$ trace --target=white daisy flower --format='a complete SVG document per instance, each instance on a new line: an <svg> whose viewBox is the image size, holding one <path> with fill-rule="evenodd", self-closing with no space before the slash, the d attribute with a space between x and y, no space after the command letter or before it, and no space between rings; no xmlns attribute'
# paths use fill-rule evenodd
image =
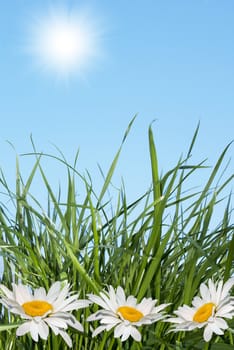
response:
<svg viewBox="0 0 234 350"><path fill-rule="evenodd" d="M174 323L174 327L171 331L189 331L198 328L204 328L204 332L203 336L205 341L208 342L211 340L213 333L219 335L223 335L225 330L228 329L228 325L225 319L231 319L234 315L234 299L229 292L234 284L234 278L230 278L225 284L222 280L215 284L210 278L208 281L208 286L203 283L200 286L200 296L195 296L192 302L192 307L184 305L173 313L179 317L169 318L166 321Z"/></svg>
<svg viewBox="0 0 234 350"><path fill-rule="evenodd" d="M70 348L73 345L70 337L65 330L70 326L81 332L83 331L83 327L70 312L82 308L86 307L91 303L87 300L78 300L78 294L70 295L69 289L70 289L69 283L62 287L61 282L54 282L47 293L43 287L34 290L34 294L27 286L20 284L12 284L13 291L11 291L3 285L0 285L0 289L4 294L0 300L0 301L10 312L18 315L25 320L17 329L16 334L18 336L22 336L27 333L30 333L32 338L36 343L40 337L45 340L48 338L49 332L49 328L51 328L55 335L60 335Z"/></svg>
<svg viewBox="0 0 234 350"><path fill-rule="evenodd" d="M120 285L115 291L113 287L109 285L109 290L100 293L100 296L88 294L88 297L90 301L97 304L103 308L88 317L86 321L93 321L100 320L101 325L94 330L92 336L95 336L103 331L108 331L114 328L114 337L119 338L123 341L125 341L131 336L137 341L141 341L141 335L137 328L143 325L151 324L166 317L160 312L169 304L162 304L156 307L155 306L157 300L153 300L152 298L145 298L139 303L137 303L137 299L133 296L129 296L126 298L124 291Z"/></svg>

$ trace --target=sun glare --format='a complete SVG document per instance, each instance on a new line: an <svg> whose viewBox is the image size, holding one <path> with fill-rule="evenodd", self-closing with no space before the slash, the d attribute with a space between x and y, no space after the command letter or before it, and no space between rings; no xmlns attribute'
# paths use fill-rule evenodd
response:
<svg viewBox="0 0 234 350"><path fill-rule="evenodd" d="M71 12L58 10L53 10L46 16L36 20L31 27L30 32L30 42L27 46L27 50L33 57L35 62L44 70L56 74L57 77L65 79L77 74L82 75L100 53L100 49L99 45L100 39L100 30L95 25L95 21L87 13L75 11Z"/></svg>

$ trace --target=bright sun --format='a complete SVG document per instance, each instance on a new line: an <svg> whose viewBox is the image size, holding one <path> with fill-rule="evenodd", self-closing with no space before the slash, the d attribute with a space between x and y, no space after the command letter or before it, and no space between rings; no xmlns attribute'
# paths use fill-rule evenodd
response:
<svg viewBox="0 0 234 350"><path fill-rule="evenodd" d="M83 13L70 13L66 11L54 10L48 16L35 21L31 27L30 32L30 43L28 46L28 50L42 69L55 73L60 78L67 78L75 74L83 75L84 71L90 66L92 60L100 54L98 45L100 37L98 29L96 27L91 17Z"/></svg>

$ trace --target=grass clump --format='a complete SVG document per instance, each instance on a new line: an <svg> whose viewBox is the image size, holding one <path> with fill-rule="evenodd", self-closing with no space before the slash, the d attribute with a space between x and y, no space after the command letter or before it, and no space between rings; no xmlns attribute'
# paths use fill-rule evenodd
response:
<svg viewBox="0 0 234 350"><path fill-rule="evenodd" d="M231 187L233 175L226 177L222 171L225 158L230 146L226 147L212 168L208 168L205 161L193 165L191 153L198 133L198 127L185 157L180 159L174 167L161 175L151 125L149 129L149 152L151 163L152 182L147 191L130 203L127 202L127 194L123 186L114 193L115 206L108 196L109 189L113 194L112 178L124 143L133 121L132 120L125 134L121 145L104 179L100 193L95 193L90 174L82 175L77 170L78 156L73 165L68 163L61 153L57 156L38 153L33 143L33 152L29 155L35 158L35 162L27 179L23 180L18 157L16 161L16 186L14 192L10 188L2 170L0 178L2 197L0 215L0 240L3 271L1 283L10 289L12 283L22 283L33 288L44 287L47 291L54 281L70 282L73 290L78 292L80 298L86 298L88 293L98 293L109 284L116 288L121 285L127 295L134 295L139 301L145 298L157 299L159 303L168 303L167 313L171 314L180 306L184 304L190 305L201 284L209 279L226 281L234 275L234 240L231 201ZM175 349L179 350L198 349L227 350L233 348L233 330L227 330L223 335L215 335L209 343L204 342L201 329L188 332L168 332L170 325L166 322L158 322L141 328L142 339L139 343L130 338L124 343L113 337L113 331L105 332L93 338L91 330L92 326L85 320L96 307L92 306L82 311L78 310L74 314L84 326L84 333L68 329L75 350L153 349ZM2 307L0 333L0 349L42 349L55 350L68 348L63 340L51 332L46 340L33 341L29 335L16 337L15 331L22 320ZM66 188L61 186L56 191L49 182L42 162L58 162L65 168L67 173ZM38 176L47 194L47 209L32 195L31 189ZM205 170L209 173L202 188L198 190L189 189L188 185L193 179L199 184ZM82 186L82 199L77 194L77 188ZM230 329L234 327L234 318L229 321Z"/></svg>

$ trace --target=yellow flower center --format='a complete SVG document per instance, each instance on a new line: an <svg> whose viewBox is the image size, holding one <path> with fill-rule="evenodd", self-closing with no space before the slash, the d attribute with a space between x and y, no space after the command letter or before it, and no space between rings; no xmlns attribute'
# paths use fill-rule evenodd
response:
<svg viewBox="0 0 234 350"><path fill-rule="evenodd" d="M201 323L206 321L208 320L210 316L212 316L213 309L215 306L215 304L213 303L207 303L203 305L196 311L196 312L193 317L193 321Z"/></svg>
<svg viewBox="0 0 234 350"><path fill-rule="evenodd" d="M22 303L22 308L23 308L25 313L30 316L34 317L38 316L42 316L49 311L51 311L53 310L53 306L49 303L45 301L38 300L35 300L27 302L23 304Z"/></svg>
<svg viewBox="0 0 234 350"><path fill-rule="evenodd" d="M118 308L117 312L121 314L124 319L129 321L132 322L138 322L144 315L138 310L132 307L128 306L122 306Z"/></svg>

